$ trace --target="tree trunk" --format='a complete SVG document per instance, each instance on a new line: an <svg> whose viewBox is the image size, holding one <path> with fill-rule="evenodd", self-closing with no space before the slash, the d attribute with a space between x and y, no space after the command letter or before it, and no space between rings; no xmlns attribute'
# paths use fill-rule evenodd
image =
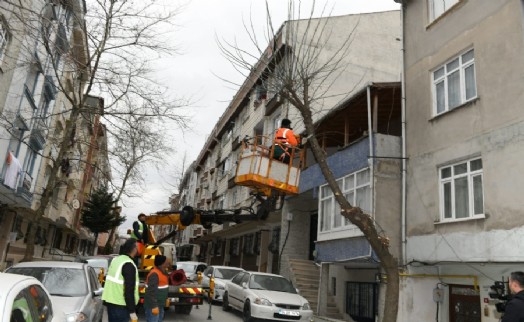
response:
<svg viewBox="0 0 524 322"><path fill-rule="evenodd" d="M286 95L288 99L293 101L293 105L297 107L302 115L308 139L314 156L335 197L335 199L341 207L341 214L348 219L361 230L380 260L380 264L387 276L387 282L384 311L382 321L385 322L393 322L397 320L399 295L399 275L398 260L389 252L389 238L379 235L374 224L374 222L370 215L363 213L361 209L357 207L353 207L347 200L340 189L332 172L328 166L326 156L314 134L314 126L311 111L306 100L306 104L301 104L297 99L297 95ZM307 99L307 90L304 95Z"/></svg>

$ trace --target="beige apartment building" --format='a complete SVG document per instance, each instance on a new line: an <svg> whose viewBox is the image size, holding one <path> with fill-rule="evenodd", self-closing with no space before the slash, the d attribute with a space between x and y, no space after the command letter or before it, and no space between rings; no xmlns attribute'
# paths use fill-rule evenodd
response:
<svg viewBox="0 0 524 322"><path fill-rule="evenodd" d="M99 98L94 98L94 107L87 98L86 108L76 125L74 133L66 138L70 143L66 158L60 165L58 184L54 189L51 202L46 209L44 219L34 223L34 213L39 205L42 190L49 180L49 169L54 165L58 145L64 138L64 131L71 106L65 95L80 91L85 80L74 75L75 67L87 68L87 45L84 27L85 2L81 0L55 2L35 1L22 1L20 9L5 2L0 2L0 62L2 70L0 74L0 109L1 115L0 138L0 155L3 160L0 175L0 245L1 265L5 267L17 262L24 257L28 232L37 232L33 257L61 259L70 256L91 253L95 250L94 237L78 224L82 204L92 187L105 183L110 175L107 154L107 140L104 127L99 121L100 109ZM49 45L47 51L42 41L43 31ZM96 169L86 165L96 162ZM16 17L26 17L26 21L21 21ZM84 78L89 71L83 70Z"/></svg>
<svg viewBox="0 0 524 322"><path fill-rule="evenodd" d="M524 254L524 202L522 196L524 180L520 174L524 171L524 115L522 105L524 97L524 2L520 0L467 0L425 1L395 0L402 3L407 156L407 189L403 263L407 269L401 279L401 304L398 321L433 321L437 315L439 321L472 321L495 322L502 316L495 306L500 300L489 297L490 287L496 281L506 280L512 271L523 270Z"/></svg>

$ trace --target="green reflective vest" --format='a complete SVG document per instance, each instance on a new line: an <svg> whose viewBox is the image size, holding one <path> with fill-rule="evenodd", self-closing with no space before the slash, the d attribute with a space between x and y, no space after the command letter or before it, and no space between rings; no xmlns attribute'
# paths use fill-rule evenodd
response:
<svg viewBox="0 0 524 322"><path fill-rule="evenodd" d="M124 306L126 305L125 301L124 292L124 279L122 273L122 269L123 265L127 263L131 263L135 268L136 273L135 282L136 283L134 292L135 298L135 304L137 304L139 300L139 280L138 271L135 264L129 256L125 255L121 255L113 259L107 273L106 278L104 289L102 296L102 300L112 304Z"/></svg>
<svg viewBox="0 0 524 322"><path fill-rule="evenodd" d="M22 313L23 317L26 322L32 322L33 320L27 301L24 297L22 297L17 299L13 302L12 313L13 315L16 310L18 310Z"/></svg>
<svg viewBox="0 0 524 322"><path fill-rule="evenodd" d="M143 236L144 232L144 224L140 221L138 221L138 231L141 236ZM131 238L133 238L137 240L139 240L138 236L135 235L134 228L131 233Z"/></svg>

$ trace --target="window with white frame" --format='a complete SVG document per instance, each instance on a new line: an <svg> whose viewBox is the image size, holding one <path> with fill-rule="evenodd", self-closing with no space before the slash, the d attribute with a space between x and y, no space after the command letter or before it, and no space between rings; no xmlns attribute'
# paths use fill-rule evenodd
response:
<svg viewBox="0 0 524 322"><path fill-rule="evenodd" d="M443 14L460 1L461 0L428 0L430 19L431 22Z"/></svg>
<svg viewBox="0 0 524 322"><path fill-rule="evenodd" d="M432 73L434 115L438 115L449 111L477 97L474 53L473 48L454 58L436 69Z"/></svg>
<svg viewBox="0 0 524 322"><path fill-rule="evenodd" d="M365 212L370 212L371 206L370 169L368 168L348 175L337 180L338 184L349 203L354 206L359 207ZM337 230L346 229L353 226L349 220L341 215L341 210L339 205L336 201L330 188L327 184L320 187L319 206L320 212L319 217L320 223L320 232L325 232Z"/></svg>
<svg viewBox="0 0 524 322"><path fill-rule="evenodd" d="M441 217L442 221L450 221L471 218L484 215L483 180L483 172L482 161L480 158L476 158L440 168L439 171L440 193L440 201Z"/></svg>
<svg viewBox="0 0 524 322"><path fill-rule="evenodd" d="M2 63L6 53L8 44L10 39L10 35L5 21L1 15L0 16L0 67Z"/></svg>

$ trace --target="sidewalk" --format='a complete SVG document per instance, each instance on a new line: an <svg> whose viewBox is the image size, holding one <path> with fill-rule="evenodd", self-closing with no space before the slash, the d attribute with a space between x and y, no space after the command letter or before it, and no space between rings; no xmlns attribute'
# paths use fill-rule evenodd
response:
<svg viewBox="0 0 524 322"><path fill-rule="evenodd" d="M343 320L339 320L326 317L314 315L314 321L317 322L346 322Z"/></svg>

